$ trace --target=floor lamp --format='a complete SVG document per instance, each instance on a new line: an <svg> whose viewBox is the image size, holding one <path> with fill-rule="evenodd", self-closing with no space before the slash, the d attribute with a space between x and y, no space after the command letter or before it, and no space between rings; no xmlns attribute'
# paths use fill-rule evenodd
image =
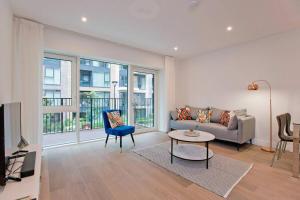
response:
<svg viewBox="0 0 300 200"><path fill-rule="evenodd" d="M273 148L272 147L272 91L271 84L266 80L257 80L248 85L248 90L258 90L259 88L257 83L265 83L269 88L269 108L270 114L269 114L270 119L269 126L270 135L269 137L270 141L269 147L265 147L261 148L263 151L270 152L274 152Z"/></svg>

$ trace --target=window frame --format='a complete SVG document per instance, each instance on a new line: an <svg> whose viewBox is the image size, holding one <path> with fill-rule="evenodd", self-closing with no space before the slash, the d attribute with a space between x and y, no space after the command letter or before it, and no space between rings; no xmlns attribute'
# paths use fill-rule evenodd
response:
<svg viewBox="0 0 300 200"><path fill-rule="evenodd" d="M50 97L52 98L57 98L55 97L54 97L55 95L54 94L55 92L59 92L60 96L59 94L60 97L58 98L61 98L61 90L57 89L44 89L43 92L43 97L45 97L44 93L51 92L53 92L53 95L52 94L53 97Z"/></svg>
<svg viewBox="0 0 300 200"><path fill-rule="evenodd" d="M43 58L56 59L60 60L69 61L71 62L71 100L71 105L67 105L51 106L52 105L44 106L42 104L42 112L46 114L47 113L54 113L73 112L77 112L77 65L77 59L76 57L68 56L62 54L58 54L47 52L45 52L43 56ZM42 80L42 85L44 84L44 80ZM61 77L61 73L60 71L60 75ZM48 85L50 84L46 84L44 85ZM42 86L42 90L44 90L43 88ZM64 98L66 97L62 97L60 98Z"/></svg>
<svg viewBox="0 0 300 200"><path fill-rule="evenodd" d="M51 68L48 66L46 67L45 65L45 69L43 73L43 84L47 85L51 85L60 86L61 84L61 65L59 68L59 83L45 83L45 79L48 78L46 79L51 79L55 80L55 68L51 67L52 71L53 75L52 77L46 76L46 69L49 68L47 69ZM43 59L44 61L44 57L45 58L54 59L49 57L44 56ZM53 82L55 82L54 80ZM44 67L44 64L43 65Z"/></svg>

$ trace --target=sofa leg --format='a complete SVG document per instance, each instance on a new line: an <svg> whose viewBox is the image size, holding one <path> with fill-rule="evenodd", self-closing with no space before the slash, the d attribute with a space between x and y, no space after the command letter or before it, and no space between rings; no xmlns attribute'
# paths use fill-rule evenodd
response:
<svg viewBox="0 0 300 200"><path fill-rule="evenodd" d="M253 144L252 139L250 139L250 144Z"/></svg>
<svg viewBox="0 0 300 200"><path fill-rule="evenodd" d="M115 143L117 143L117 136L115 136Z"/></svg>
<svg viewBox="0 0 300 200"><path fill-rule="evenodd" d="M240 148L240 144L237 144L237 150L238 152Z"/></svg>
<svg viewBox="0 0 300 200"><path fill-rule="evenodd" d="M107 146L108 138L109 138L109 134L108 133L106 139L105 144L105 148Z"/></svg>

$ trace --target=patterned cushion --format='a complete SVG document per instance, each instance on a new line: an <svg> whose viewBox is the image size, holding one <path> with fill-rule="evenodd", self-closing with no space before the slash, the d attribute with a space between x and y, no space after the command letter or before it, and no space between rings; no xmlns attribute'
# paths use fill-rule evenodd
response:
<svg viewBox="0 0 300 200"><path fill-rule="evenodd" d="M228 126L230 119L230 114L229 113L231 112L227 111L223 111L221 114L220 123L221 124L227 127L228 127Z"/></svg>
<svg viewBox="0 0 300 200"><path fill-rule="evenodd" d="M124 123L120 115L120 112L118 111L114 111L112 112L108 112L107 114L111 128L116 128L116 127L124 125Z"/></svg>
<svg viewBox="0 0 300 200"><path fill-rule="evenodd" d="M211 114L212 114L211 110L199 110L198 115L196 121L197 121L201 123L208 123L210 122Z"/></svg>
<svg viewBox="0 0 300 200"><path fill-rule="evenodd" d="M187 106L190 110L191 116L193 120L196 120L198 116L199 110L208 110L208 108L193 107L193 106L186 105L186 108Z"/></svg>
<svg viewBox="0 0 300 200"><path fill-rule="evenodd" d="M179 108L176 109L178 114L178 120L190 120L192 119L190 111L191 110L187 107L183 108L181 108L177 109Z"/></svg>
<svg viewBox="0 0 300 200"><path fill-rule="evenodd" d="M232 111L228 114L230 115L230 119L228 125L228 130L234 130L238 128L238 119L236 114L235 111Z"/></svg>

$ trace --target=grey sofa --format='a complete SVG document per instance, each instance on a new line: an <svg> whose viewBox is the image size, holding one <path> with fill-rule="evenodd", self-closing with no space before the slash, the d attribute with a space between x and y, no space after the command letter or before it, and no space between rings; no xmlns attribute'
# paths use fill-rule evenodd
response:
<svg viewBox="0 0 300 200"><path fill-rule="evenodd" d="M252 139L254 139L255 135L255 118L252 116L245 114L241 115L237 115L238 123L237 129L231 130L230 130L225 126L218 123L200 123L195 120L196 119L190 120L178 120L173 118L176 111L172 111L170 115L170 129L173 130L183 130L194 129L208 132L214 135L215 135L216 139L221 140L232 142L237 144L237 150L239 150L240 145L245 143L249 141L252 143Z"/></svg>

